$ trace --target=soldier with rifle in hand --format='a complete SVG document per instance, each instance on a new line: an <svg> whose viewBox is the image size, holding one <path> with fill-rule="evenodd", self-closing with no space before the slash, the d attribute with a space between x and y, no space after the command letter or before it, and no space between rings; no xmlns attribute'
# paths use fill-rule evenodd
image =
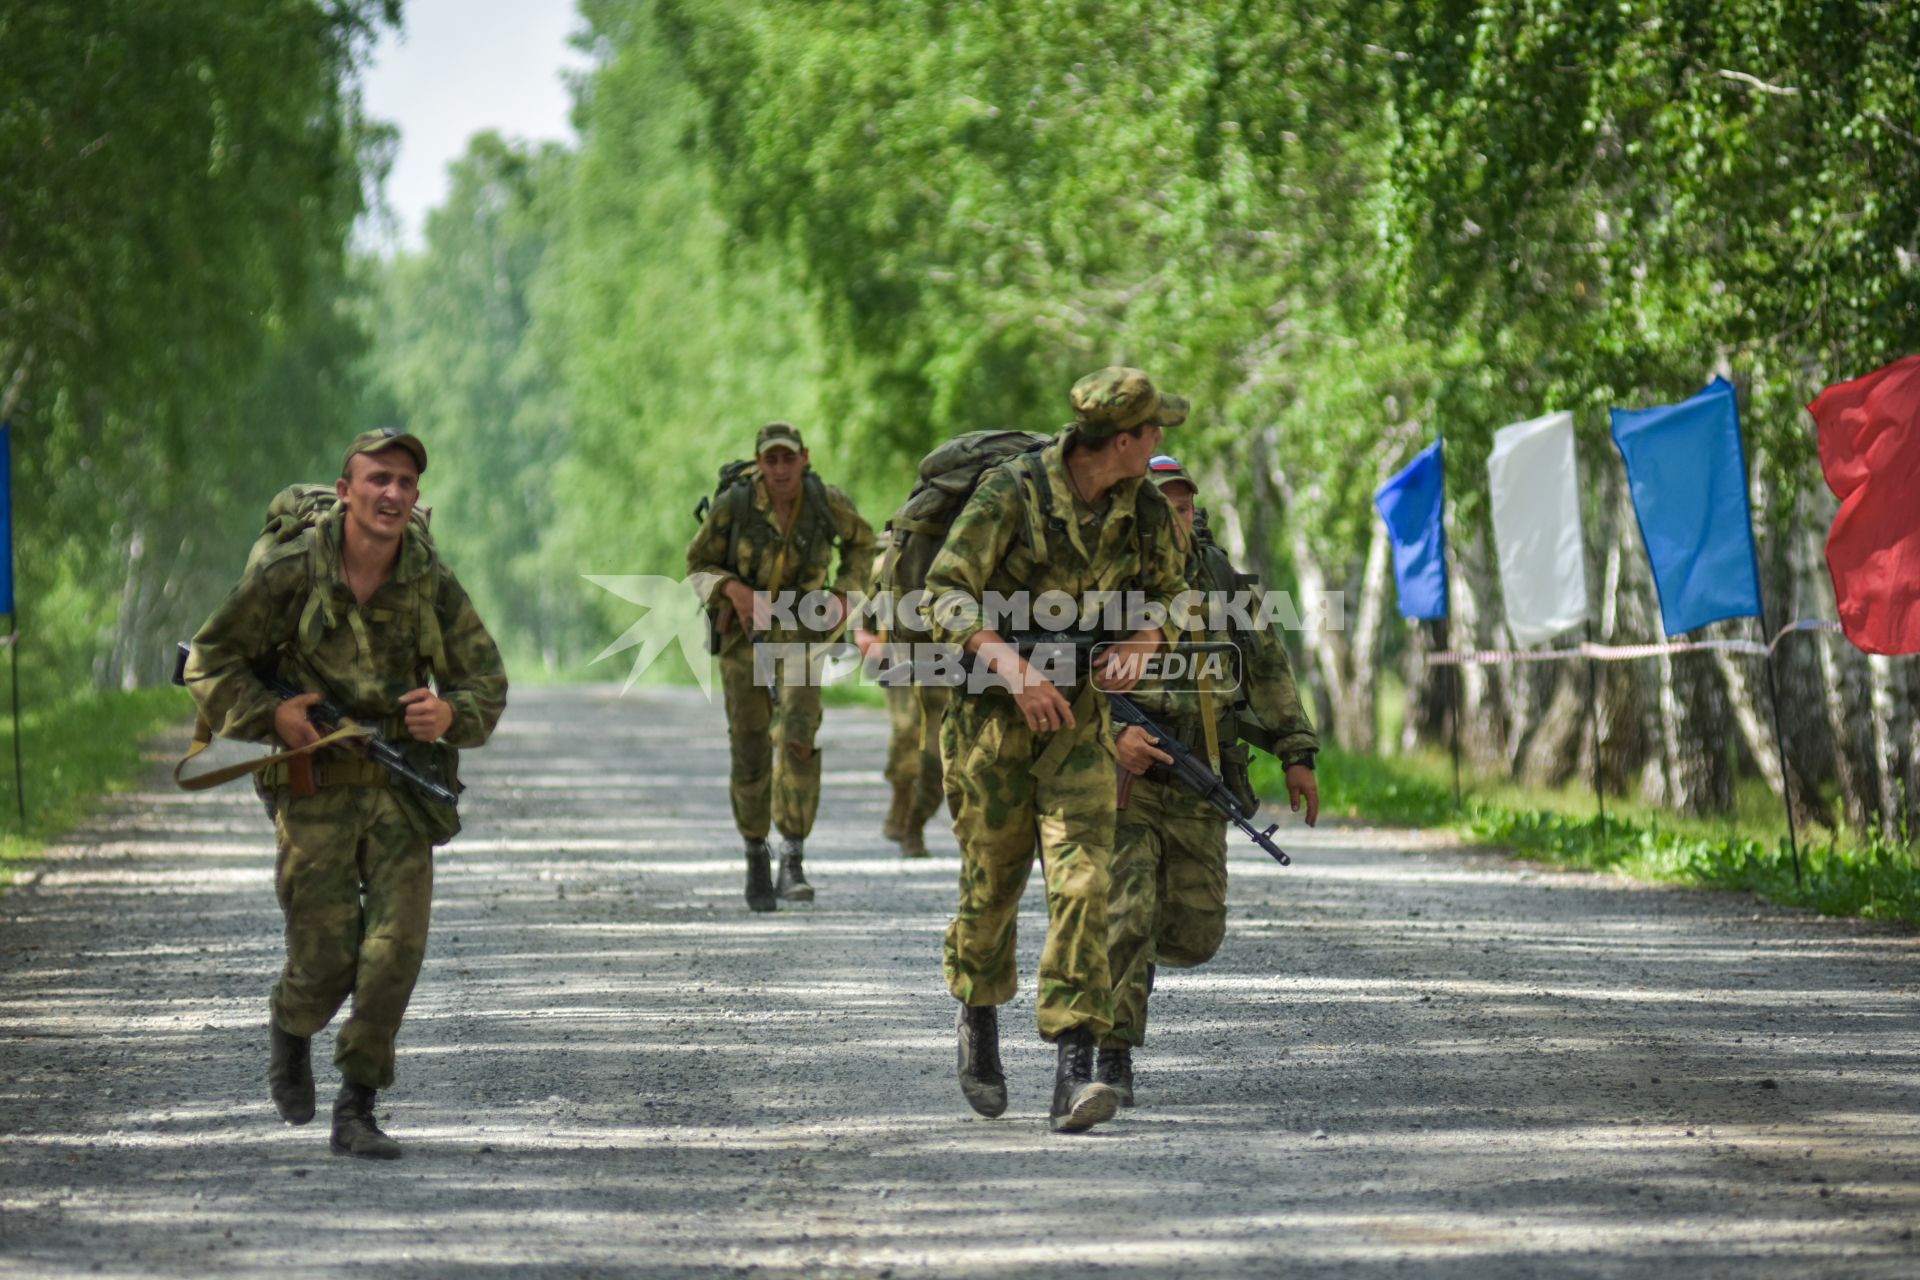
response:
<svg viewBox="0 0 1920 1280"><path fill-rule="evenodd" d="M208 729L230 738L278 743L288 752L255 775L277 828L276 891L285 919L285 964L270 998L270 1093L283 1120L300 1126L316 1113L309 1041L350 997L352 1010L338 1033L333 1061L344 1079L332 1112L331 1150L359 1158L394 1159L402 1149L374 1120L375 1095L395 1079L395 1039L424 958L432 894L433 847L458 831L457 813L442 797L457 796L457 749L485 744L504 709L508 682L499 652L452 571L437 557L417 503L428 452L416 436L386 427L361 434L347 449L334 491L292 488L275 501L272 520L239 584L195 636L183 675ZM415 783L343 744L324 746L311 718L322 705L381 733L398 748Z"/></svg>
<svg viewBox="0 0 1920 1280"><path fill-rule="evenodd" d="M1314 825L1319 805L1313 762L1319 744L1301 703L1281 639L1269 628L1194 635L1194 639L1238 650L1238 689L1214 680L1203 668L1194 678L1143 682L1128 697L1173 743L1130 723L1115 739L1121 774L1119 816L1108 903L1109 963L1114 991L1114 1023L1100 1041L1095 1078L1115 1088L1124 1107L1134 1105L1133 1050L1144 1043L1149 999L1157 966L1194 967L1212 958L1224 938L1226 919L1226 816L1174 776L1174 751L1203 763L1221 779L1247 818L1259 808L1248 778L1249 742L1281 759L1292 806ZM1239 574L1211 537L1196 506L1197 487L1176 459L1162 454L1149 461L1149 478L1173 509L1190 598L1203 604L1255 588L1254 578ZM1208 611L1202 607L1191 614L1204 625Z"/></svg>
<svg viewBox="0 0 1920 1280"><path fill-rule="evenodd" d="M1049 925L1039 971L1038 1031L1058 1048L1050 1127L1057 1132L1079 1132L1114 1117L1119 1098L1092 1076L1095 1043L1112 1031L1114 1012L1108 965L1108 866L1114 838L1114 757L1104 690L1123 691L1139 678L1138 660L1160 646L1162 631L1147 627L1119 636L1097 672L1077 671L1070 687L1055 687L1021 652L1016 635L1002 634L987 611L989 600L1060 594L1077 603L1105 593L1129 593L1166 607L1182 584L1167 502L1143 479L1164 430L1185 420L1186 401L1160 391L1141 370L1113 366L1082 378L1069 393L1075 421L1051 442L986 469L931 560L925 586L934 641L955 646L1004 684L955 697L940 731L947 794L962 855L959 905L945 938L944 969L949 990L960 1003L958 1031L960 1088L977 1113L996 1117L1007 1107L1007 1086L998 1050L997 1008L1016 991L1014 919L1037 849L1044 865Z"/></svg>

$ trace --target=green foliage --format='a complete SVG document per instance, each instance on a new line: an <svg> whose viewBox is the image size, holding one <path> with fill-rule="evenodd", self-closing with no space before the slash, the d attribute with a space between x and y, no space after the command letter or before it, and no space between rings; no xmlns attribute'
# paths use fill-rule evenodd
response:
<svg viewBox="0 0 1920 1280"><path fill-rule="evenodd" d="M103 795L124 789L152 762L147 749L165 729L178 731L162 740L166 750L185 753L191 709L187 695L176 687L158 686L127 693L63 692L42 678L22 683L21 740L28 821L22 831L13 775L13 727L11 717L0 719L0 884L10 877L11 865L27 861L86 814Z"/></svg>
<svg viewBox="0 0 1920 1280"><path fill-rule="evenodd" d="M1911 921L1920 920L1920 865L1911 846L1870 832L1844 844L1837 834L1819 842L1802 841L1799 878L1786 837L1718 824L1685 823L1647 812L1610 813L1604 822L1591 810L1575 814L1556 810L1562 797L1512 792L1488 799L1469 790L1459 811L1438 762L1392 760L1329 749L1319 755L1317 773L1325 815L1423 827L1451 827L1473 840L1556 865L1628 875L1642 879L1756 893L1774 902L1811 908L1827 914ZM1276 761L1257 756L1253 781L1262 795L1285 797L1284 779Z"/></svg>
<svg viewBox="0 0 1920 1280"><path fill-rule="evenodd" d="M0 414L14 420L20 599L33 645L24 652L65 678L129 685L164 671L168 636L205 613L239 563L246 532L284 473L332 448L356 395L349 376L362 336L343 316L345 238L385 160L387 136L363 118L351 80L377 24L398 21L396 0L278 0L238 7L215 0L155 5L129 0L13 5L0 12L0 39L11 72L0 105L0 171L10 176L0 228Z"/></svg>
<svg viewBox="0 0 1920 1280"><path fill-rule="evenodd" d="M483 132L452 167L450 197L427 220L424 252L399 257L383 270L378 308L368 324L375 337L370 362L376 387L395 405L394 417L427 441L431 460L421 493L433 508L436 545L466 586L517 670L553 669L580 628L581 593L547 548L558 513L554 474L570 443L570 414L553 358L534 334L537 293L559 225L573 158L556 145L527 149Z"/></svg>

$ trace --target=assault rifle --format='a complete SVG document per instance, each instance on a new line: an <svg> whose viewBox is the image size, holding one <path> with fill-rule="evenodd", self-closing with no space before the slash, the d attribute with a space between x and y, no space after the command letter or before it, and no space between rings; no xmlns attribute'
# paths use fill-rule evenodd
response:
<svg viewBox="0 0 1920 1280"><path fill-rule="evenodd" d="M1262 831L1253 825L1249 814L1225 783L1204 761L1194 755L1179 739L1158 725L1126 694L1104 692L1116 718L1124 724L1136 726L1156 739L1155 747L1174 758L1166 768L1175 780L1213 807L1281 865L1291 866L1290 857L1271 838L1279 827L1274 823ZM1061 653L1065 649L1087 653L1090 662L1113 642L1063 634L1017 635L1012 643L1024 655ZM1239 652L1231 642L1201 642L1178 646L1179 651L1201 653ZM1121 792L1122 806L1131 775L1126 775Z"/></svg>
<svg viewBox="0 0 1920 1280"><path fill-rule="evenodd" d="M1277 830L1277 824L1269 825L1265 831L1259 831L1225 782L1179 740L1158 725L1125 694L1107 693L1107 697L1116 719L1127 725L1137 726L1157 740L1154 746L1172 757L1172 763L1166 767L1175 779L1218 811L1281 865L1290 866L1290 858L1271 838ZM1122 781L1123 796L1128 782Z"/></svg>
<svg viewBox="0 0 1920 1280"><path fill-rule="evenodd" d="M431 802L457 809L458 793L428 777L413 766L399 747L372 727L347 716L324 698L307 707L309 721L325 736L345 730L358 730L351 739L365 755ZM284 699L301 695L303 691L256 667L252 672L269 690ZM190 644L178 643L173 683L186 687L185 668L191 652Z"/></svg>

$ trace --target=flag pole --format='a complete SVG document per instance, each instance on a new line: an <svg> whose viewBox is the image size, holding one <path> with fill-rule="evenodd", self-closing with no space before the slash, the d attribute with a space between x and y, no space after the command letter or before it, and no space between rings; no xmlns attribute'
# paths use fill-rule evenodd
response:
<svg viewBox="0 0 1920 1280"><path fill-rule="evenodd" d="M0 519L4 519L4 527L0 527L0 543L4 543L5 562L0 564L0 580L4 580L4 592L0 594L0 602L9 618L10 629L6 641L10 663L12 739L17 804L22 836L26 831L27 814L24 797L18 668L19 628L15 568L12 480L13 476L11 421L0 420Z"/></svg>
<svg viewBox="0 0 1920 1280"><path fill-rule="evenodd" d="M1457 814L1462 808L1461 761L1459 734L1459 726L1463 697L1463 665L1457 662L1452 664L1450 681L1451 693L1449 712L1454 801L1454 808ZM1450 617L1441 624L1443 638L1450 628Z"/></svg>
<svg viewBox="0 0 1920 1280"><path fill-rule="evenodd" d="M19 688L17 655L19 634L17 615L11 615L10 620L11 630L7 640L11 672L11 690L12 736L17 803L22 835L26 832L27 812L25 807L19 708Z"/></svg>
<svg viewBox="0 0 1920 1280"><path fill-rule="evenodd" d="M1797 828L1791 800L1790 761L1785 746L1781 726L1773 647L1767 643L1763 618L1756 618L1755 623L1761 643L1767 646L1763 661L1767 675L1772 720L1777 750L1781 760L1783 805L1787 822L1792 863L1797 887L1802 885L1802 869L1797 843Z"/></svg>
<svg viewBox="0 0 1920 1280"><path fill-rule="evenodd" d="M1587 659L1590 715L1592 727L1593 764L1592 779L1597 804L1601 848L1604 853L1607 843L1607 820L1602 782L1602 765L1600 747L1600 714L1597 693L1597 661L1590 652ZM1592 622L1590 616L1584 623L1584 635L1589 646L1593 643Z"/></svg>

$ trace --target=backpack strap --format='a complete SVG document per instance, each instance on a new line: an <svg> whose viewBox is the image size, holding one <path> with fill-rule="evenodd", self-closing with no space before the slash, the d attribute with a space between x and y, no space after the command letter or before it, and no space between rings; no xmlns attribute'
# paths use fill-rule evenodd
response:
<svg viewBox="0 0 1920 1280"><path fill-rule="evenodd" d="M435 595L437 556L430 552L428 564L420 577L415 589L417 620L416 628L417 648L420 660L432 677L435 689L443 694L448 680L448 670L443 633L438 617Z"/></svg>
<svg viewBox="0 0 1920 1280"><path fill-rule="evenodd" d="M307 532L308 594L293 636L295 649L304 654L315 650L323 633L338 625L339 619L324 591L319 586L324 576L324 549L322 545L325 534L322 525L314 525Z"/></svg>
<svg viewBox="0 0 1920 1280"><path fill-rule="evenodd" d="M1047 525L1059 522L1055 514L1052 486L1039 450L1034 450L1019 455L1019 461L1033 485L1039 501L1037 505L1028 505L1026 511L1029 541L1036 567L1049 563L1046 534Z"/></svg>
<svg viewBox="0 0 1920 1280"><path fill-rule="evenodd" d="M750 468L741 473L728 487L724 495L729 504L730 521L727 566L734 574L739 572L738 546L741 529L752 511L754 469Z"/></svg>
<svg viewBox="0 0 1920 1280"><path fill-rule="evenodd" d="M834 524L825 482L810 468L803 474L803 483L809 508L808 517L817 536L830 543L838 538L838 530Z"/></svg>

